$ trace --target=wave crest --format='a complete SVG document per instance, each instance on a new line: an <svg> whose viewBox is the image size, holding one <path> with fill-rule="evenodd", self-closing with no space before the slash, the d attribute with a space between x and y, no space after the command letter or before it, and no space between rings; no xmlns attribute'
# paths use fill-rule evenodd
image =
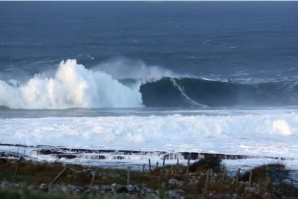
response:
<svg viewBox="0 0 298 199"><path fill-rule="evenodd" d="M160 80L143 84L140 88L142 95L144 105L151 107L217 107L240 106L277 106L298 105L298 99L297 94L298 88L296 82L273 82L250 84L231 83L219 81L212 81L196 78L175 78L165 77Z"/></svg>

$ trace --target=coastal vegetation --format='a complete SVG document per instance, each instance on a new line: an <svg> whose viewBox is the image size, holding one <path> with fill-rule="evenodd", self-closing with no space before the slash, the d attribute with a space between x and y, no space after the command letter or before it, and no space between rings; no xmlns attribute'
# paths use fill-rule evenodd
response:
<svg viewBox="0 0 298 199"><path fill-rule="evenodd" d="M45 163L29 161L22 161L7 159L0 159L0 185L1 183L0 196L1 199L31 199L40 198L44 199L77 198L187 198L256 198L296 198L298 195L298 189L285 181L288 177L289 171L282 162L274 162L270 164L257 166L251 170L241 172L240 168L236 173L229 173L226 168L221 159L217 157L206 157L195 162L187 166L179 164L161 166L155 168L148 172L122 169L108 169L79 165L64 165L60 163Z"/></svg>

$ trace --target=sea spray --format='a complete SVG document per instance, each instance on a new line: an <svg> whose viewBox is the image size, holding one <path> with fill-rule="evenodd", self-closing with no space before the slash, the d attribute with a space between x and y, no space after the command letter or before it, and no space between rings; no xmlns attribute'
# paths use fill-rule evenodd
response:
<svg viewBox="0 0 298 199"><path fill-rule="evenodd" d="M111 76L100 71L94 71L86 69L83 65L77 64L76 60L69 60L61 62L54 78L48 78L40 74L36 75L28 81L19 85L11 84L0 80L0 106L4 106L13 109L54 109L77 108L103 108L107 107L112 108L119 108L138 107L142 106L142 97L137 85L134 87L128 87L122 84Z"/></svg>
<svg viewBox="0 0 298 199"><path fill-rule="evenodd" d="M178 74L169 69L166 69L158 66L154 66L148 65L142 61L140 60L133 60L125 58L114 58L102 63L92 69L95 70L99 70L111 75L112 76L117 79L136 79L141 80L144 82L152 80L158 80L164 77L188 77L188 75L182 74Z"/></svg>

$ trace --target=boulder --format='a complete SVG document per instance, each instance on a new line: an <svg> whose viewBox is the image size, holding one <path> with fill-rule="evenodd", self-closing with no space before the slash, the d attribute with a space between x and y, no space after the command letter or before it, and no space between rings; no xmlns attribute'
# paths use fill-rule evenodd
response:
<svg viewBox="0 0 298 199"><path fill-rule="evenodd" d="M165 196L173 199L176 199L181 198L179 197L181 196L174 191L170 190L164 193Z"/></svg>
<svg viewBox="0 0 298 199"><path fill-rule="evenodd" d="M35 190L36 189L35 185L30 185L26 188L29 190Z"/></svg>
<svg viewBox="0 0 298 199"><path fill-rule="evenodd" d="M133 192L134 191L134 187L131 185L127 185L126 187L128 191L129 192Z"/></svg>
<svg viewBox="0 0 298 199"><path fill-rule="evenodd" d="M62 191L62 187L58 184L52 184L48 186L48 192L51 193L61 193Z"/></svg>
<svg viewBox="0 0 298 199"><path fill-rule="evenodd" d="M1 184L1 188L8 188L12 186L12 184L11 183L6 181L2 181Z"/></svg>
<svg viewBox="0 0 298 199"><path fill-rule="evenodd" d="M184 191L180 189L175 189L177 190L173 190L173 191L181 196L184 196L185 194L185 192Z"/></svg>
<svg viewBox="0 0 298 199"><path fill-rule="evenodd" d="M40 190L44 191L48 191L48 185L43 183L41 183L39 187Z"/></svg>
<svg viewBox="0 0 298 199"><path fill-rule="evenodd" d="M83 187L73 185L69 184L67 186L67 191L70 193L75 194L79 193L83 191Z"/></svg>
<svg viewBox="0 0 298 199"><path fill-rule="evenodd" d="M170 186L172 185L173 186L177 185L179 181L175 179L170 179L168 182Z"/></svg>

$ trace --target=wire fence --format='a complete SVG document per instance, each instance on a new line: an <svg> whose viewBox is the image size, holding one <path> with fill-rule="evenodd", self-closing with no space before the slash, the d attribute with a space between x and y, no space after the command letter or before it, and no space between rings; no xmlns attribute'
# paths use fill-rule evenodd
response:
<svg viewBox="0 0 298 199"><path fill-rule="evenodd" d="M272 192L279 195L287 195L293 197L298 196L298 190L295 186L298 182L298 181L283 175L279 173L272 170L267 170L268 173L270 177L274 180L272 184Z"/></svg>

